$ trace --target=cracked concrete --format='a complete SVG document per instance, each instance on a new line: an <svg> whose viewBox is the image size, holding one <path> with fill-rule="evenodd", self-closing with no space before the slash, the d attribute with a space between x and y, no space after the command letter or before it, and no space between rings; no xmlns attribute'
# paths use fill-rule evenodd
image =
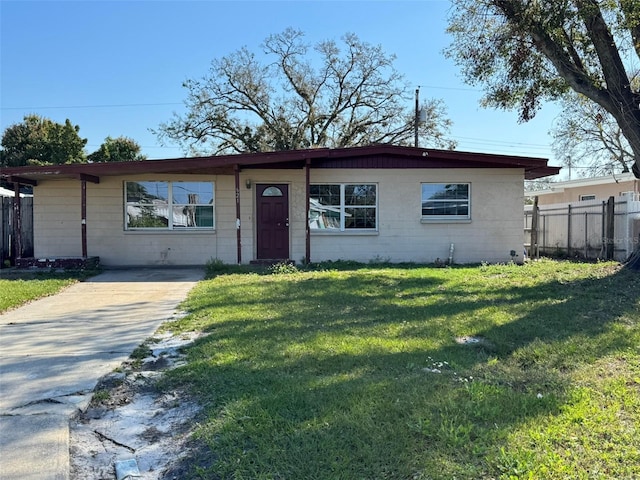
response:
<svg viewBox="0 0 640 480"><path fill-rule="evenodd" d="M176 308L204 273L201 269L143 269L109 270L87 281L76 284L53 296L44 298L0 315L0 480L65 480L69 477L69 417L87 408L98 379L120 365L137 346L154 333L160 324L176 315Z"/></svg>
<svg viewBox="0 0 640 480"><path fill-rule="evenodd" d="M136 477L142 480L157 480L167 478L178 478L166 472L178 468L182 458L190 452L189 442L200 407L180 392L159 392L154 386L166 371L183 363L183 356L178 352L179 348L192 342L199 334L174 336L156 336L144 345L152 347L152 353L139 365L135 362L126 362L118 371L101 379L96 387L97 392L88 409L76 417L70 424L71 480L94 478L111 478L118 465L135 461Z"/></svg>

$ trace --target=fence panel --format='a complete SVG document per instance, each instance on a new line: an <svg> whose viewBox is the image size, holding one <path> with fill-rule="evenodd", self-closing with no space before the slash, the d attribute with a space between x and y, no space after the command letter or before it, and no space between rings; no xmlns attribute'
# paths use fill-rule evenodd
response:
<svg viewBox="0 0 640 480"><path fill-rule="evenodd" d="M2 221L0 225L0 237L1 241L0 260L2 264L11 257L11 244L12 222L12 201L6 197L0 197L2 208Z"/></svg>
<svg viewBox="0 0 640 480"><path fill-rule="evenodd" d="M13 263L14 257L15 241L13 229L14 214L13 207L13 198L9 197L0 197L2 205L2 214L0 230L0 262L4 265L6 261ZM33 197L24 197L20 199L21 209L21 234L22 252L20 256L24 258L34 256L33 242Z"/></svg>
<svg viewBox="0 0 640 480"><path fill-rule="evenodd" d="M640 247L640 193L629 192L625 195L628 201L627 208L627 217L626 228L620 231L619 236L617 233L615 240L616 246L624 246L627 252L631 252Z"/></svg>
<svg viewBox="0 0 640 480"><path fill-rule="evenodd" d="M538 253L543 254L561 256L581 257L587 259L606 258L606 202L593 200L566 204L545 205L539 206L538 233ZM631 202L628 197L617 197L615 204L614 227L614 259L621 261L626 260L633 249L635 235L634 230L636 221L640 221L640 212L636 215L631 215L630 206L635 206L635 202ZM525 206L525 232L531 229L532 206Z"/></svg>

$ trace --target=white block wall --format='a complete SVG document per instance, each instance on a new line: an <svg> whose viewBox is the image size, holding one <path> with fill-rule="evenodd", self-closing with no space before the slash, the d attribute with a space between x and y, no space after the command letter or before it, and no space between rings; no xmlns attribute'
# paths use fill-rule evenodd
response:
<svg viewBox="0 0 640 480"><path fill-rule="evenodd" d="M315 262L327 260L385 261L426 263L448 259L451 242L455 245L454 258L455 263L506 262L511 260L510 250L517 251L517 261L522 260L523 242L523 169L371 169L311 169L311 183L376 183L378 187L378 231L371 233L339 233L311 232L311 260ZM102 177L99 184L87 183L87 240L89 256L99 256L102 264L109 266L142 265L203 265L211 259L219 259L226 263L235 263L237 256L235 196L235 183L233 175L154 175L125 177ZM211 181L215 183L215 231L142 232L124 230L124 182L138 180ZM68 256L81 256L81 185L78 180L51 180L41 181L34 191L34 248L36 258ZM305 170L246 170L241 173L240 189L242 248L242 263L255 259L255 184L260 183L282 183L289 184L290 258L298 262L305 258ZM463 223L421 222L421 182L471 183L471 221ZM250 190L245 186L248 179L252 181Z"/></svg>

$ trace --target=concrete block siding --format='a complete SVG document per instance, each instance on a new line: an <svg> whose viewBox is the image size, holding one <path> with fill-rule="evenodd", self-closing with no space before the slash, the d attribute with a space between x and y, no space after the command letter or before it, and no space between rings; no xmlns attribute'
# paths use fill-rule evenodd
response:
<svg viewBox="0 0 640 480"><path fill-rule="evenodd" d="M455 263L510 262L512 249L520 255L523 248L522 212L524 170L517 168L398 169L337 169L310 169L310 183L376 183L378 199L378 228L376 232L311 232L311 261L350 260L366 262L375 259L402 262L427 263L448 258L451 242L454 246ZM237 263L235 184L233 175L155 174L101 177L100 184L87 184L87 235L88 255L100 257L101 264L108 266L147 265L202 265L214 257L226 263ZM124 182L137 180L212 181L215 185L215 230L146 232L124 230ZM81 256L80 184L74 179L41 180L34 190L35 257ZM242 262L247 263L256 258L255 237L255 184L260 183L283 183L289 185L290 251L292 260L300 261L305 257L306 217L304 169L248 169L241 172L240 185ZM471 221L459 223L421 221L421 186L422 182L471 183ZM251 188L246 188L246 180L251 180Z"/></svg>

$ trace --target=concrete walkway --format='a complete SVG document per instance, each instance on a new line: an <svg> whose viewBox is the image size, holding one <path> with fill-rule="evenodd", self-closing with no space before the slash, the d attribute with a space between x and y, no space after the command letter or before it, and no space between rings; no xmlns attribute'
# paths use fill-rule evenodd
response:
<svg viewBox="0 0 640 480"><path fill-rule="evenodd" d="M79 410L86 408L99 378L112 371L124 361L138 345L153 334L162 323L176 315L178 304L185 299L188 292L204 275L203 269L162 269L109 270L84 282L73 285L57 295L45 298L0 315L0 480L64 480L69 478L69 418Z"/></svg>

